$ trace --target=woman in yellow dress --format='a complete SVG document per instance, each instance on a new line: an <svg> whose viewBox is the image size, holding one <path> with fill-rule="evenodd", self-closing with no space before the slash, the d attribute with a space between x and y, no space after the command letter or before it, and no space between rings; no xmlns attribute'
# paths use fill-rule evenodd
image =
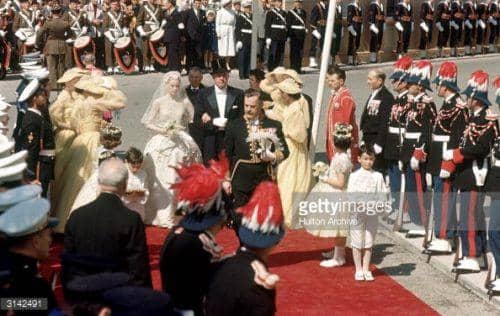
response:
<svg viewBox="0 0 500 316"><path fill-rule="evenodd" d="M278 166L277 179L280 191L285 219L285 224L289 227L295 226L295 221L297 218L298 202L308 194L311 185L312 175L311 164L308 151L307 142L307 130L309 123L309 114L304 112L304 108L307 108L307 102L301 94L301 89L299 85L295 80L288 78L275 85L281 94L280 98L283 100L284 108L282 113L283 119L281 122L284 136L289 150L289 157Z"/></svg>
<svg viewBox="0 0 500 316"><path fill-rule="evenodd" d="M52 123L55 129L55 154L54 183L51 189L52 205L56 203L54 199L60 196L61 187L60 182L64 177L64 172L68 159L68 150L76 136L76 132L72 129L70 121L71 116L76 100L83 98L83 95L75 90L74 86L80 79L84 79L88 77L89 72L79 68L73 68L66 71L62 77L58 81L59 84L64 84L64 88L53 103L49 108L49 112Z"/></svg>
<svg viewBox="0 0 500 316"><path fill-rule="evenodd" d="M55 231L60 233L64 232L64 227L75 199L83 185L91 175L95 161L98 159L97 152L100 142L100 131L105 122L102 118L104 112L123 109L126 105L126 96L114 87L118 87L115 80L109 77L95 76L85 80L81 80L74 86L77 90L82 91L84 98L80 99L75 102L71 117L72 128L76 131L77 136L72 143L68 150L68 158L71 163L67 165L64 174L64 178L60 180L62 188L55 211L60 222Z"/></svg>

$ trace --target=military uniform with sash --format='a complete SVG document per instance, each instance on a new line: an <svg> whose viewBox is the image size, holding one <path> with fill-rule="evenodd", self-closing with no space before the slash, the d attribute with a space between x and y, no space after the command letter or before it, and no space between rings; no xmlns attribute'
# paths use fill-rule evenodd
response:
<svg viewBox="0 0 500 316"><path fill-rule="evenodd" d="M477 21L477 31L476 52L482 55L487 39L487 32L489 16L488 4L483 0L477 7L478 20Z"/></svg>
<svg viewBox="0 0 500 316"><path fill-rule="evenodd" d="M438 5L436 11L436 26L439 32L438 37L437 46L439 51L438 54L439 57L442 57L442 49L447 45L450 33L450 27L451 9L449 4L447 0L442 0Z"/></svg>
<svg viewBox="0 0 500 316"><path fill-rule="evenodd" d="M369 4L368 21L370 25L370 48L369 46L370 54L370 62L376 63L377 61L378 52L381 50L384 30L384 25L385 21L384 10L383 4L375 0L374 0Z"/></svg>
<svg viewBox="0 0 500 316"><path fill-rule="evenodd" d="M70 9L64 13L62 17L70 26L71 32L70 40L67 42L66 49L66 68L68 69L74 67L75 64L73 56L73 41L81 35L86 35L88 28L88 20L85 11L75 10ZM79 3L79 0L71 0L74 2Z"/></svg>
<svg viewBox="0 0 500 316"><path fill-rule="evenodd" d="M306 24L307 16L305 10L301 9L294 8L288 11L287 19L288 31L290 39L290 67L300 74L301 73L305 37L307 32Z"/></svg>
<svg viewBox="0 0 500 316"><path fill-rule="evenodd" d="M464 30L465 28L464 37L464 50L466 55L471 55L471 48L473 41L476 37L476 31L478 15L476 10L476 6L471 0L467 0L463 6L464 16Z"/></svg>
<svg viewBox="0 0 500 316"><path fill-rule="evenodd" d="M105 68L104 60L104 52L103 21L105 12L102 10L101 6L97 4L95 5L90 2L89 4L84 7L88 21L89 34L94 42L95 46L95 58L97 67L103 69Z"/></svg>
<svg viewBox="0 0 500 316"><path fill-rule="evenodd" d="M313 8L311 12L310 19L310 25L313 30L313 33L311 39L311 44L309 52L310 61L309 66L312 67L316 67L317 65L316 59L318 48L321 52L323 45L324 41L324 37L326 29L326 21L328 13L328 5L326 1L319 1Z"/></svg>
<svg viewBox="0 0 500 316"><path fill-rule="evenodd" d="M398 32L398 38L397 47L396 51L399 57L403 54L407 54L409 46L412 30L412 9L411 5L402 2L397 5L394 17L396 21L396 28Z"/></svg>
<svg viewBox="0 0 500 316"><path fill-rule="evenodd" d="M434 9L433 5L430 0L426 0L421 4L420 17L420 39L419 48L421 51L421 58L427 58L427 50L428 46L432 41L433 28L434 16Z"/></svg>
<svg viewBox="0 0 500 316"><path fill-rule="evenodd" d="M500 28L500 13L499 4L495 1L492 0L488 6L488 12L489 16L488 20L488 24L490 27L489 41L488 42L489 46L488 53L496 53L496 41L499 36Z"/></svg>
<svg viewBox="0 0 500 316"><path fill-rule="evenodd" d="M104 34L106 38L105 41L105 64L108 69L112 68L115 64L115 60L113 52L113 47L117 40L124 35L128 34L128 28L126 15L123 12L108 10L104 16Z"/></svg>
<svg viewBox="0 0 500 316"><path fill-rule="evenodd" d="M450 32L450 39L449 43L450 47L450 53L451 57L457 57L457 52L456 48L461 40L463 29L464 14L462 5L459 0L454 0L451 4L451 9Z"/></svg>
<svg viewBox="0 0 500 316"><path fill-rule="evenodd" d="M236 22L235 37L237 43L241 43L241 47L238 52L238 66L240 79L248 79L249 75L250 69L252 42L252 29L253 25L252 20L252 14L248 14L242 11L236 18Z"/></svg>
<svg viewBox="0 0 500 316"><path fill-rule="evenodd" d="M266 43L270 48L268 60L268 67L269 71L273 71L277 67L283 64L285 45L287 38L287 28L286 11L279 9L273 8L267 13L266 18L265 26L266 38Z"/></svg>
<svg viewBox="0 0 500 316"><path fill-rule="evenodd" d="M363 18L362 10L357 2L353 2L347 6L347 18L349 35L348 44L348 49L347 53L348 57L348 65L357 64L357 50L359 49L361 38L361 33Z"/></svg>
<svg viewBox="0 0 500 316"><path fill-rule="evenodd" d="M23 51L24 45L27 39L27 37L35 32L35 28L36 20L35 14L30 10L20 10L15 14L12 25L12 33L16 34L17 40L17 50L19 54L19 58L24 54L28 53L27 51ZM25 30L22 35L16 32Z"/></svg>
<svg viewBox="0 0 500 316"><path fill-rule="evenodd" d="M160 28L161 22L161 15L162 13L160 9L157 5L153 5L148 2L144 2L140 7L137 16L137 30L142 40L142 49L143 66L145 71L152 70L152 54L149 45L149 36L156 30Z"/></svg>

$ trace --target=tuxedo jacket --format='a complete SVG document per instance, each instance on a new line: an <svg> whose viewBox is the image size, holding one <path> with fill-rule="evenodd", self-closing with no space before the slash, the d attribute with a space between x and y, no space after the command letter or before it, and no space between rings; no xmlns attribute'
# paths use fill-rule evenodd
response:
<svg viewBox="0 0 500 316"><path fill-rule="evenodd" d="M203 128L203 148L202 152L204 161L208 161L217 157L217 154L224 149L224 140L225 132L212 124L214 118L223 117L227 118L228 122L237 119L243 115L243 91L239 89L229 86L227 88L227 95L225 107L225 114L221 115L219 112L215 89L213 86L208 88L203 89L199 94L198 106L195 110L195 117L194 122ZM213 119L207 123L202 123L201 118L204 113L206 113Z"/></svg>
<svg viewBox="0 0 500 316"><path fill-rule="evenodd" d="M202 126L199 124L195 122L194 122L189 125L189 132L192 137L195 141L202 151L203 131ZM199 106L198 103L199 99L199 95L202 89L206 88L205 87L202 83L197 91L192 90L190 85L188 85L185 89L186 96L187 96L193 106L194 109L196 114L196 110Z"/></svg>
<svg viewBox="0 0 500 316"><path fill-rule="evenodd" d="M163 17L167 22L164 27L165 33L163 38L163 42L171 44L174 43L179 44L181 36L181 31L178 24L183 23L183 18L180 12L176 8L170 15L165 9L163 13Z"/></svg>
<svg viewBox="0 0 500 316"><path fill-rule="evenodd" d="M372 144L377 143L379 146L384 147L388 130L388 125L390 118L391 109L394 103L394 97L384 85L372 101L376 101L380 102L377 110L369 109L369 98L365 105L361 118L360 125L360 129L363 133L363 140L365 143Z"/></svg>
<svg viewBox="0 0 500 316"><path fill-rule="evenodd" d="M76 276L102 272L124 272L130 275L132 284L139 286L152 287L147 244L144 225L139 214L127 208L122 202L119 196L109 193L101 193L94 201L75 210L68 219L65 229L63 264L63 286ZM94 265L90 269L88 264L83 264L86 260ZM66 262L72 263L65 264L65 258L72 258Z"/></svg>
<svg viewBox="0 0 500 316"><path fill-rule="evenodd" d="M205 11L201 9L198 9L198 16L196 16L194 9L189 9L186 13L186 28L187 34L190 40L193 41L199 42L202 38L203 26L205 18Z"/></svg>

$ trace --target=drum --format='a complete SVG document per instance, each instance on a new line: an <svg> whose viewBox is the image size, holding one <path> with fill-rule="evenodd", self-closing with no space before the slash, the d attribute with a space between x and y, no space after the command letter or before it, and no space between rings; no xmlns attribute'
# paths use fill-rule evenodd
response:
<svg viewBox="0 0 500 316"><path fill-rule="evenodd" d="M88 36L84 35L79 37L74 41L73 48L73 58L77 66L83 69L85 66L83 61L85 54L90 53L95 54L96 51L95 44L90 36Z"/></svg>
<svg viewBox="0 0 500 316"><path fill-rule="evenodd" d="M166 65L168 62L168 57L167 48L165 44L162 40L164 35L164 31L163 29L159 29L150 36L148 43L150 49L153 57L158 63L162 65Z"/></svg>
<svg viewBox="0 0 500 316"><path fill-rule="evenodd" d="M135 44L133 42L130 37L121 37L115 42L113 49L114 55L117 62L120 67L124 72L124 73L128 74L132 73L135 69L136 64L137 60Z"/></svg>

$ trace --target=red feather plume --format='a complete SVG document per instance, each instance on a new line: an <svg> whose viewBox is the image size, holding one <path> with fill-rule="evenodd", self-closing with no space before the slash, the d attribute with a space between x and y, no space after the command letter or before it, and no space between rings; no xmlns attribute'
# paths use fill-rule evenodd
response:
<svg viewBox="0 0 500 316"><path fill-rule="evenodd" d="M471 78L477 85L481 85L485 84L488 80L489 76L488 73L484 72L483 70L479 70L472 73Z"/></svg>
<svg viewBox="0 0 500 316"><path fill-rule="evenodd" d="M284 220L283 212L280 195L278 187L275 183L268 181L260 183L256 188L249 202L237 210L237 211L243 215L242 224L249 229L255 231L259 230L264 233L267 233L273 231L278 232Z"/></svg>
<svg viewBox="0 0 500 316"><path fill-rule="evenodd" d="M446 78L455 78L457 75L457 66L455 62L447 61L442 63L438 71L438 75L441 79Z"/></svg>
<svg viewBox="0 0 500 316"><path fill-rule="evenodd" d="M399 59L398 59L394 65L395 69L400 69L404 71L406 71L410 69L412 65L413 61L411 57L407 56L403 56Z"/></svg>
<svg viewBox="0 0 500 316"><path fill-rule="evenodd" d="M493 84L494 87L498 89L500 89L500 76L497 76L494 81Z"/></svg>

